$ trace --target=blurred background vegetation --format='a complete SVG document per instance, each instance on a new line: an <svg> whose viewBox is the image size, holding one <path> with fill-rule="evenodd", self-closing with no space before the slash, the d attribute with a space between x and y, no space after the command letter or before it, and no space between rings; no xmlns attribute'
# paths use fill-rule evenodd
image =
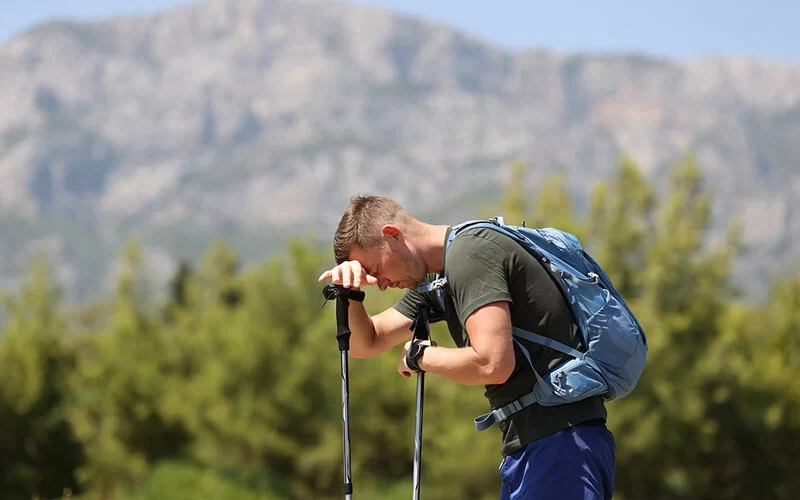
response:
<svg viewBox="0 0 800 500"><path fill-rule="evenodd" d="M4 298L6 322L0 341L0 490L3 499L78 498L82 500L229 499L330 499L342 497L341 399L334 306L324 307L318 275L333 263L332 252L309 238L289 241L279 255L245 269L228 241L217 240L198 262L184 262L172 280L166 302L143 277L141 250L133 240L124 251L124 267L113 294L78 310L61 299L47 254L34 258L20 292ZM609 425L617 440L616 499L790 499L800 487L800 360L800 278L789 270L771 284L769 296L759 303L746 302L733 284L731 263L741 249L738 225L731 225L726 241L708 245L711 199L695 162L690 157L670 169L670 190L659 194L630 159L622 159L613 180L595 187L590 205L580 211L572 203L562 177L552 177L534 193L520 191L525 168L515 164L506 191L494 206L474 206L475 216L504 215L506 222L558 227L576 233L613 278L646 329L651 350L643 378L631 397L609 403ZM398 349L369 360L350 361L354 497L362 499L401 499L410 496L413 453L415 383L395 374ZM494 499L499 493L500 431L475 432L471 418L488 410L481 390L429 376L426 384L422 492L425 499ZM390 306L400 294L369 289L366 304L372 313ZM431 331L441 345L453 345L442 324Z"/></svg>

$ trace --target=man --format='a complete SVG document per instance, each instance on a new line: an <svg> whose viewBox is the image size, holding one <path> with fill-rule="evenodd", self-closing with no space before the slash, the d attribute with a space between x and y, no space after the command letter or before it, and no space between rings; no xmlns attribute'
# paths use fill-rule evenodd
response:
<svg viewBox="0 0 800 500"><path fill-rule="evenodd" d="M356 288L376 284L380 290L403 287L408 292L392 307L370 318L361 302L350 301L351 354L356 357L371 357L406 341L397 371L409 378L416 370L434 374L458 383L485 386L485 394L492 408L499 408L531 392L536 379L527 360L512 339L512 324L584 351L583 341L561 292L545 270L522 246L503 234L487 228L467 228L445 249L451 226L433 225L417 220L390 198L379 196L353 197L338 226L333 245L337 266L321 274L319 280ZM510 500L535 499L609 499L613 491L615 451L614 437L605 425L606 411L602 397L596 396L575 403L553 406L530 405L499 424L502 432L501 498ZM429 305L431 322L444 320L458 348L449 348L426 344L414 359L407 359L411 323L421 303ZM535 369L542 375L567 358L561 352L526 342ZM438 272L447 279L443 308L434 292L422 292L416 289Z"/></svg>

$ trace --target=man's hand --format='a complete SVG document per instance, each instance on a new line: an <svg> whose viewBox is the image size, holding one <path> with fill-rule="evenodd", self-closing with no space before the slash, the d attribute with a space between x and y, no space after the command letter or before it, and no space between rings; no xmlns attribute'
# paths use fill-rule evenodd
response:
<svg viewBox="0 0 800 500"><path fill-rule="evenodd" d="M417 340L415 341L411 340L406 342L402 350L401 357L397 370L401 375L407 378L411 377L412 373L419 373L409 368L406 362L406 358L408 350L413 343L417 343L429 346L437 346L436 342L431 340L423 340L425 341Z"/></svg>
<svg viewBox="0 0 800 500"><path fill-rule="evenodd" d="M352 287L358 289L366 285L376 285L378 281L375 277L369 275L360 262L354 260L344 262L321 274L318 281L323 282L329 278L334 285L341 285L347 288Z"/></svg>

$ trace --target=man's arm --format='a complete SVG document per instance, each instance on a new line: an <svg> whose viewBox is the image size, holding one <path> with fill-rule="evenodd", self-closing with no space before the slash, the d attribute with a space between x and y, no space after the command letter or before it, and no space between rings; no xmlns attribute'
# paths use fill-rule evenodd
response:
<svg viewBox="0 0 800 500"><path fill-rule="evenodd" d="M372 357L410 338L412 321L392 308L386 310L372 317L367 312L362 302L350 300L348 310L348 325L351 331L350 346L350 354L357 358L367 358ZM373 285L377 283L377 279L368 274L361 264L357 261L347 261L323 273L319 278L320 282L330 279L333 284L341 285L347 288L351 287L358 289L363 285Z"/></svg>
<svg viewBox="0 0 800 500"><path fill-rule="evenodd" d="M509 307L508 302L501 301L488 304L475 310L465 321L471 345L463 348L428 347L418 362L421 369L427 372L438 375L458 383L469 385L501 384L506 382L515 369L515 363ZM398 369L404 376L410 376L411 372L405 364L405 349Z"/></svg>
<svg viewBox="0 0 800 500"><path fill-rule="evenodd" d="M350 301L349 314L349 325L352 333L350 354L356 358L369 358L377 355L409 339L413 333L410 329L413 320L404 316L393 308L389 308L374 316L370 317L361 302Z"/></svg>

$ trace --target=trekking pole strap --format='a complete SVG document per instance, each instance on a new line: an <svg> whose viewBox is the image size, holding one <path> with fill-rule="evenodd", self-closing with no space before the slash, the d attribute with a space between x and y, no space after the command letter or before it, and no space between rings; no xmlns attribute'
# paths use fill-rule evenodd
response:
<svg viewBox="0 0 800 500"><path fill-rule="evenodd" d="M344 299L354 300L362 303L366 295L363 291L350 288L346 288L341 285L327 284L323 290L323 294L327 300Z"/></svg>
<svg viewBox="0 0 800 500"><path fill-rule="evenodd" d="M418 312L414 319L410 328L414 332L412 339L426 340L430 340L430 330L428 312L428 306L424 304L419 306Z"/></svg>

